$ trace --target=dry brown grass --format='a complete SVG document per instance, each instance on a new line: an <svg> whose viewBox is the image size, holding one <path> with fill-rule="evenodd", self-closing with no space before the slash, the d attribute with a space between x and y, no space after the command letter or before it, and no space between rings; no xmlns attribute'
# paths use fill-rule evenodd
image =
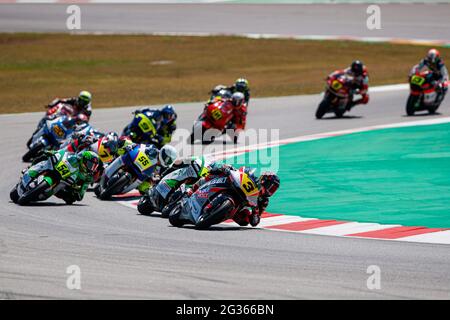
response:
<svg viewBox="0 0 450 320"><path fill-rule="evenodd" d="M76 95L82 88L91 91L94 97L93 108L168 103L206 100L209 89L218 83L230 84L238 77L243 76L249 79L253 97L289 95L320 92L323 87L323 78L334 69L345 67L355 58L363 60L369 68L371 85L405 82L408 71L425 53L428 48L417 46L328 41L257 40L236 37L175 37L135 35L101 35L29 34L0 34L0 113L37 111L56 96L63 97ZM450 56L450 49L441 49L444 56ZM157 61L170 61L170 64L153 64Z"/></svg>

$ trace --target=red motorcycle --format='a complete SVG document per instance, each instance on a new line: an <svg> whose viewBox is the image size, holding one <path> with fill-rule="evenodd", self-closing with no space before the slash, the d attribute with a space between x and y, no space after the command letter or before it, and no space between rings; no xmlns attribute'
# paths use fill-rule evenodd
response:
<svg viewBox="0 0 450 320"><path fill-rule="evenodd" d="M336 117L341 118L347 110L347 105L351 102L352 98L351 87L352 78L345 74L340 74L335 76L329 76L326 80L326 84L324 96L322 100L319 105L315 115L317 119L321 119L326 113L335 112Z"/></svg>
<svg viewBox="0 0 450 320"><path fill-rule="evenodd" d="M408 116L412 116L416 111L420 111L427 110L431 114L435 113L439 106L442 100L439 97L437 90L438 85L436 83L433 78L433 73L429 69L421 70L416 69L414 73L410 76L409 80L410 86L410 94L407 101L406 107L406 111Z"/></svg>
<svg viewBox="0 0 450 320"><path fill-rule="evenodd" d="M206 106L204 112L200 116L197 121L194 122L193 129L189 139L192 145L197 140L201 140L205 144L212 143L215 139L217 137L225 133L230 128L229 126L234 116L234 107L229 101L223 100L218 100L210 103ZM233 133L232 138L234 143L237 143L237 135Z"/></svg>

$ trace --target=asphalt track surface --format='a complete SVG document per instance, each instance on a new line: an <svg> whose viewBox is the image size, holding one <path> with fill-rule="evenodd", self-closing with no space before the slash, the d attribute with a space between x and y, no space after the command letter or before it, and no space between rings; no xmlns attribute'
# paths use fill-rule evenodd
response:
<svg viewBox="0 0 450 320"><path fill-rule="evenodd" d="M0 116L1 151L0 202L0 299L69 298L219 299L354 299L450 298L450 246L365 239L342 238L261 230L241 229L225 230L219 227L206 231L173 228L162 218L139 216L135 210L110 202L100 202L89 193L81 204L67 206L56 199L30 207L20 207L10 203L8 195L24 166L20 159L25 150L25 143L42 114L34 114ZM82 5L82 31L123 32L193 32L311 34L404 37L411 38L450 39L449 5L382 5L383 30L370 31L365 28L365 5L309 6L294 6L176 5ZM248 128L280 128L280 138L397 122L434 118L450 115L450 99L446 100L440 110L442 115L407 118L403 115L407 91L372 93L370 105L356 108L346 119L315 120L313 116L320 97L316 95L297 97L254 99L251 103L248 118ZM0 31L65 31L66 5L0 5ZM121 130L130 119L133 108L94 110L92 123L102 130ZM178 127L189 129L202 107L200 103L176 105L179 116ZM81 269L81 290L68 290L66 268L77 264ZM381 268L381 290L369 290L365 284L369 275L365 272L371 264Z"/></svg>
<svg viewBox="0 0 450 320"><path fill-rule="evenodd" d="M20 171L24 166L20 159L25 150L25 143L42 114L32 114L0 116L2 170L0 180L0 298L67 298L210 299L329 299L339 298L357 299L450 298L450 246L365 239L342 238L250 229L224 229L217 227L207 231L171 227L166 219L138 215L136 210L110 202L102 202L89 193L81 203L68 207L56 198L31 207L19 207L9 201L9 191L18 179ZM351 118L322 120L315 120L313 116L320 95L257 99L251 101L249 113L249 128L281 128L280 138L372 125L431 118L426 116L409 118L403 115L407 91L401 91L373 93L370 105L354 108ZM131 116L132 108L94 110L92 124L103 130L121 130ZM193 120L202 109L201 102L176 105L179 116L179 128L190 128ZM66 267L77 264L81 269L81 290L66 289ZM381 290L369 290L365 284L369 275L365 272L370 264L381 267ZM430 117L441 117L450 115L450 101L448 98L440 110L442 114Z"/></svg>
<svg viewBox="0 0 450 320"><path fill-rule="evenodd" d="M81 6L81 32L138 33L166 32L221 33L264 33L290 35L340 35L367 37L391 37L421 39L450 40L450 4L380 4L381 12L381 30L369 30L366 26L368 4L316 5L256 5L234 4L85 4ZM66 21L68 16L66 12L67 4L0 4L0 32L67 32Z"/></svg>

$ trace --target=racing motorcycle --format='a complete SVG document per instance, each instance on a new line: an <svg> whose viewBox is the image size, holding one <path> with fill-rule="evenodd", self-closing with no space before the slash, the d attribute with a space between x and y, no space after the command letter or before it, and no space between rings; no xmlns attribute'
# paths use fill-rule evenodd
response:
<svg viewBox="0 0 450 320"><path fill-rule="evenodd" d="M52 120L47 120L40 130L39 130L33 135L31 139L31 143L27 152L23 155L22 160L25 162L29 162L39 155L45 150L57 149L65 139L66 141L74 131L76 123L76 120L67 116L63 116Z"/></svg>
<svg viewBox="0 0 450 320"><path fill-rule="evenodd" d="M203 144L208 144L213 142L215 138L227 132L234 132L234 130L226 130L231 129L229 126L233 117L233 107L229 101L222 100L218 100L208 104L203 112L193 126L192 132L189 138L189 141L192 145L199 138ZM232 134L233 142L236 144L238 140L238 136L236 134Z"/></svg>
<svg viewBox="0 0 450 320"><path fill-rule="evenodd" d="M164 208L169 204L175 203L183 194L184 188L179 188L183 184L190 184L194 183L199 179L207 175L208 170L205 164L205 160L202 156L201 158L196 158L192 160L191 164L168 173L164 175L160 181L143 196L140 199L137 206L138 211L142 214L149 215L155 211L164 212L163 217L167 218L168 213L170 212L170 208Z"/></svg>
<svg viewBox="0 0 450 320"><path fill-rule="evenodd" d="M327 113L333 112L336 116L336 117L341 118L347 110L346 108L351 101L352 97L351 90L351 76L345 75L331 76L326 79L326 85L323 99L322 100L319 105L315 115L317 119L320 119Z"/></svg>
<svg viewBox="0 0 450 320"><path fill-rule="evenodd" d="M430 70L427 69L423 70L415 70L414 74L411 75L409 80L410 84L410 94L407 101L406 108L406 112L408 116L412 116L416 111L420 111L427 110L431 114L435 113L440 105L441 101L438 101L438 94L436 90L437 87L433 80L433 74Z"/></svg>
<svg viewBox="0 0 450 320"><path fill-rule="evenodd" d="M186 224L192 224L199 229L205 229L231 218L242 209L244 203L252 206L256 206L259 193L257 184L242 168L237 171L232 171L228 176L214 178L204 184L200 187L190 196L185 195L176 204L169 213L169 221L173 226L180 227Z"/></svg>
<svg viewBox="0 0 450 320"><path fill-rule="evenodd" d="M146 145L142 144L138 144L126 151L121 157L123 165L116 169L116 171L110 175L110 180L104 173L94 190L97 197L102 200L110 199L113 195L126 193L138 187L141 182L151 178L155 170L157 159L150 159L145 152ZM111 169L111 164L105 171Z"/></svg>
<svg viewBox="0 0 450 320"><path fill-rule="evenodd" d="M141 113L143 112L139 112L134 114L132 121L123 129L122 136L129 136L134 143L145 144L153 144L158 143L156 138L157 132L157 124L154 118L152 117L151 112Z"/></svg>
<svg viewBox="0 0 450 320"><path fill-rule="evenodd" d="M59 103L52 108L48 108L43 118L41 118L33 135L41 129L46 123L46 121L55 119L62 116L70 116L72 115L74 111L72 106L68 104L63 103ZM27 144L26 144L28 148L30 147L32 140L32 136L27 142Z"/></svg>
<svg viewBox="0 0 450 320"><path fill-rule="evenodd" d="M10 191L10 198L15 204L24 205L37 201L43 201L47 199L68 187L71 187L75 181L72 175L74 174L79 170L77 168L73 168L67 159L68 153L63 150L62 149L47 159L37 164L39 167L39 172L37 176L31 177L29 169L24 172L18 184ZM74 200L64 200L68 204L72 204Z"/></svg>

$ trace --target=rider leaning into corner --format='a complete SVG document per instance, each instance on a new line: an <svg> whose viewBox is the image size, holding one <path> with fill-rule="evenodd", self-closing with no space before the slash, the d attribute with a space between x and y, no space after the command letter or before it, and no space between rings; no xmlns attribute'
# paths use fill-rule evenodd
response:
<svg viewBox="0 0 450 320"><path fill-rule="evenodd" d="M59 103L67 104L73 107L73 114L71 114L72 117L76 117L80 115L84 115L83 119L85 119L85 121L89 121L90 117L92 113L92 105L91 107L92 96L90 92L86 91L81 91L77 97L67 98L63 99L57 98L47 105L48 109L56 108Z"/></svg>
<svg viewBox="0 0 450 320"><path fill-rule="evenodd" d="M449 77L448 71L442 59L438 50L433 48L429 50L426 56L416 65L411 69L410 76L416 72L416 71L426 67L433 73L433 79L435 82L436 90L438 94L436 100L439 104L442 102L448 89L448 85Z"/></svg>
<svg viewBox="0 0 450 320"><path fill-rule="evenodd" d="M83 198L89 185L93 182L101 161L98 155L91 151L81 151L77 153L70 153L67 159L68 163L74 168L78 169L76 173L72 174L70 178L72 182L71 186L61 190L56 193L55 196L62 199L68 203L72 203L76 201L81 201ZM43 170L49 166L50 157L59 151L45 151L41 156L34 160L30 167L24 171L28 170L29 175L34 178Z"/></svg>
<svg viewBox="0 0 450 320"><path fill-rule="evenodd" d="M166 145L159 149L152 145L145 145L145 153L150 160L155 166L155 170L154 174L158 175L164 170L170 166L176 160L177 156L177 152L175 148L170 145ZM108 181L112 176L118 169L124 165L124 161L121 156L115 159L104 171L100 184L103 184L105 177ZM133 184L129 186L127 192L133 189L137 188L141 193L145 193L151 186L151 182L147 180L143 181L137 179ZM128 152L135 148L138 144L132 143L122 147L125 150L122 152L118 152L119 154Z"/></svg>
<svg viewBox="0 0 450 320"><path fill-rule="evenodd" d="M220 99L225 102L223 103L223 107L225 110L229 110L233 113L233 117L231 121L227 124L224 130L228 129L232 129L237 131L244 130L246 125L247 108L247 104L245 100L245 95L240 92L236 92L228 99ZM201 113L200 119L206 118L207 110L209 104L218 102L217 101L211 101L206 104L202 114Z"/></svg>
<svg viewBox="0 0 450 320"><path fill-rule="evenodd" d="M258 179L250 168L245 168L245 171L254 182L258 185L258 189L260 190L256 207L250 207L249 204L245 204L243 208L233 216L233 220L241 226L247 226L249 223L252 227L259 225L261 213L263 214L269 203L269 198L276 192L280 185L280 179L274 172L263 172ZM188 196L192 195L198 188L207 182L215 178L222 177L226 177L230 175L232 171L238 170L231 165L212 163L209 168L209 174L199 180L189 189L185 192Z"/></svg>
<svg viewBox="0 0 450 320"><path fill-rule="evenodd" d="M368 77L368 72L366 67L360 60L356 60L352 62L351 66L347 68L342 70L338 70L329 75L327 79L333 77L337 77L340 75L345 75L349 76L352 80L351 85L351 98L348 105L347 104L346 110L348 111L355 106L361 104L366 104L369 102L368 85L369 78ZM357 100L353 101L353 94L360 94L361 98Z"/></svg>
<svg viewBox="0 0 450 320"><path fill-rule="evenodd" d="M172 105L165 105L162 109L146 108L134 110L134 114L142 113L147 114L156 121L156 126L157 134L155 138L158 142L157 146L160 147L164 146L166 144L171 142L172 136L177 127L176 123L177 117L177 113Z"/></svg>

